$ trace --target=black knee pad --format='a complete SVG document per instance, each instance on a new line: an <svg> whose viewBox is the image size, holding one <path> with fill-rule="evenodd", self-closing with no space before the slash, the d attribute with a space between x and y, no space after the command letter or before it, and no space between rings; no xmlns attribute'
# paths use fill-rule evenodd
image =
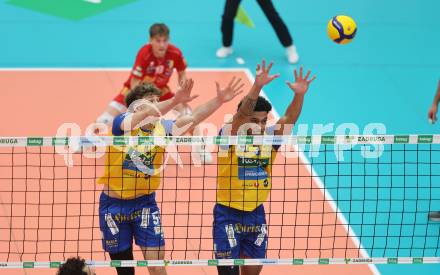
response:
<svg viewBox="0 0 440 275"><path fill-rule="evenodd" d="M239 275L239 266L217 266L218 274L221 275Z"/></svg>
<svg viewBox="0 0 440 275"><path fill-rule="evenodd" d="M121 252L110 254L110 258L113 260L133 260L133 252L132 248L130 248L126 250ZM119 275L133 275L135 274L135 270L134 267L116 267L117 273Z"/></svg>

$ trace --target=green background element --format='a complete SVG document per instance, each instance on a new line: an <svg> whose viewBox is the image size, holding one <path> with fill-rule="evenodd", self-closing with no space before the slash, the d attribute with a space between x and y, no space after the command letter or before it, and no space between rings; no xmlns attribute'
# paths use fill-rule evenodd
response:
<svg viewBox="0 0 440 275"><path fill-rule="evenodd" d="M83 0L11 0L8 3L16 6L47 14L72 20L80 20L89 17L94 16L98 14L121 6L127 4L134 2L138 0L104 0L99 4L95 4L87 2Z"/></svg>
<svg viewBox="0 0 440 275"><path fill-rule="evenodd" d="M236 21L250 28L255 28L255 24L254 23L243 7L240 5L235 18Z"/></svg>

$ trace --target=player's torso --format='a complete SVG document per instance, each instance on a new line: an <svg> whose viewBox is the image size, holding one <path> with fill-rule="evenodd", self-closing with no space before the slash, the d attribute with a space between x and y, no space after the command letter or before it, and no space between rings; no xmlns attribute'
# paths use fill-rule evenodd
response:
<svg viewBox="0 0 440 275"><path fill-rule="evenodd" d="M244 146L230 146L227 151L220 149L218 159L217 202L221 204L235 208L240 210L251 211L264 202L267 198L271 189L271 170L272 161L275 156L275 151L272 150L272 146L242 145Z"/></svg>
<svg viewBox="0 0 440 275"><path fill-rule="evenodd" d="M154 83L158 88L162 88L167 85L173 73L178 56L177 52L178 50L175 46L169 45L164 57L160 58L155 57L153 53L151 45L145 45L144 56L146 65L143 72L144 77L143 81L150 82Z"/></svg>
<svg viewBox="0 0 440 275"><path fill-rule="evenodd" d="M135 146L110 146L106 157L105 174L97 183L105 184L109 194L115 194L118 198L131 199L152 193L160 187L160 175L163 163L164 155L165 151L163 147L152 145L137 145ZM159 121L154 129L148 130L144 130L138 129L131 132L131 136L152 136L150 135L162 136L166 135L164 128Z"/></svg>

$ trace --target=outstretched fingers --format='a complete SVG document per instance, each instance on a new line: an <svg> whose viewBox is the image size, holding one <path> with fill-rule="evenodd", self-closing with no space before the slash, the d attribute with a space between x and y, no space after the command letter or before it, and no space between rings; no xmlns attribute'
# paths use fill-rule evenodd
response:
<svg viewBox="0 0 440 275"><path fill-rule="evenodd" d="M304 78L307 82L309 77L311 73L311 72L309 69Z"/></svg>
<svg viewBox="0 0 440 275"><path fill-rule="evenodd" d="M187 88L189 92L191 92L194 84L194 80L190 78L188 81L188 87Z"/></svg>
<svg viewBox="0 0 440 275"><path fill-rule="evenodd" d="M269 62L271 63L269 64L266 71L269 73L273 65L273 62Z"/></svg>
<svg viewBox="0 0 440 275"><path fill-rule="evenodd" d="M271 81L279 77L281 75L278 73L269 77L270 78L270 82Z"/></svg>
<svg viewBox="0 0 440 275"><path fill-rule="evenodd" d="M229 87L231 87L234 82L236 78L236 76L233 76L229 83L228 84Z"/></svg>
<svg viewBox="0 0 440 275"><path fill-rule="evenodd" d="M232 86L230 82L229 88L230 86L232 89L236 89L234 88L238 86L236 85L239 85L242 80L243 79L239 78L234 82L232 82Z"/></svg>
<svg viewBox="0 0 440 275"><path fill-rule="evenodd" d="M240 86L233 88L234 91L242 90L244 86L244 84L243 82Z"/></svg>
<svg viewBox="0 0 440 275"><path fill-rule="evenodd" d="M314 75L311 79L307 81L309 85L311 83L316 79L316 75Z"/></svg>
<svg viewBox="0 0 440 275"><path fill-rule="evenodd" d="M235 91L233 95L233 99L234 98L240 94L244 92L244 90L238 90L240 91Z"/></svg>

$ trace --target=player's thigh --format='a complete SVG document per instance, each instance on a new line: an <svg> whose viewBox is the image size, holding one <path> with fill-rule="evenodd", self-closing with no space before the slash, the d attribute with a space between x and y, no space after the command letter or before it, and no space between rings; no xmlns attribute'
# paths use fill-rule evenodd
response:
<svg viewBox="0 0 440 275"><path fill-rule="evenodd" d="M256 234L252 234L252 236L247 236L242 240L241 245L241 253L246 257L244 258L261 259L266 258L267 244L267 236L260 235Z"/></svg>
<svg viewBox="0 0 440 275"><path fill-rule="evenodd" d="M134 236L135 242L138 246L153 249L162 247L165 245L163 229L161 223L160 210L155 202L148 202L150 203L141 204L136 207L136 212L141 213L140 215L136 217L134 228Z"/></svg>
<svg viewBox="0 0 440 275"><path fill-rule="evenodd" d="M239 258L240 254L240 234L235 231L235 226L237 222L233 214L225 207L218 204L214 207L213 233L214 249L215 257L218 259L235 259Z"/></svg>
<svg viewBox="0 0 440 275"><path fill-rule="evenodd" d="M124 251L128 249L132 246L133 234L132 228L130 223L126 222L119 222L119 219L116 217L121 217L126 216L131 214L129 213L124 213L123 208L118 204L117 200L111 198L104 194L102 194L100 199L99 212L99 218L100 228L102 235L102 241L104 250L110 253L118 253Z"/></svg>
<svg viewBox="0 0 440 275"><path fill-rule="evenodd" d="M242 237L241 249L242 253L247 257L255 259L259 259L266 258L267 244L267 234L268 230L264 213L264 209L258 209L257 211L251 218L252 223L247 223L254 229L249 232L244 233Z"/></svg>

